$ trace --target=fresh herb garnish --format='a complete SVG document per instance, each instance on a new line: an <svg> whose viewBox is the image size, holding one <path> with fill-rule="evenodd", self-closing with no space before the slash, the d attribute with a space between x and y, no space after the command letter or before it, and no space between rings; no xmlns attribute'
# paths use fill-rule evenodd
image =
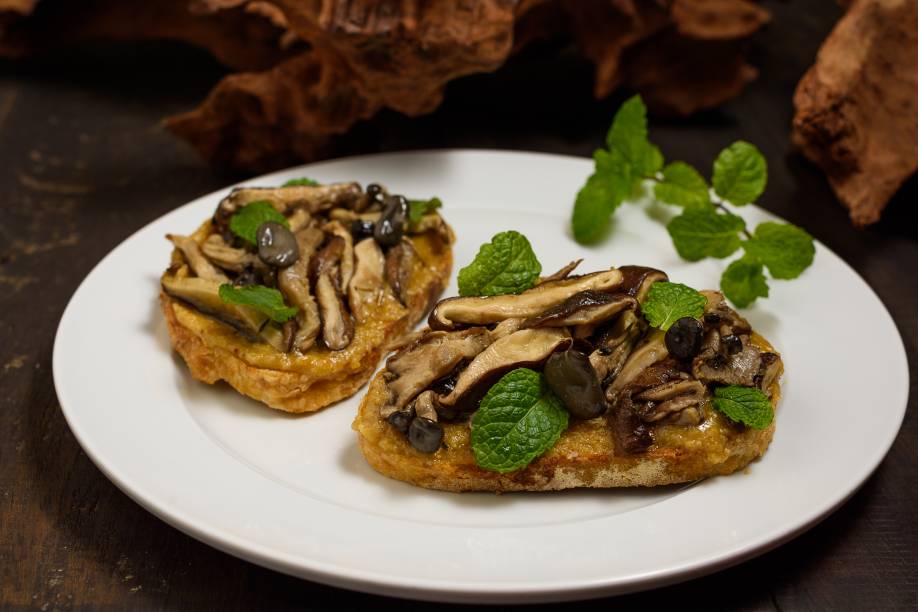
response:
<svg viewBox="0 0 918 612"><path fill-rule="evenodd" d="M594 152L594 171L576 196L571 222L574 238L581 243L595 242L604 236L610 217L623 201L634 199L643 184L650 183L652 197L659 202L683 207L683 212L668 223L667 229L680 256L692 262L707 257L724 258L732 255L742 247L745 254L727 267L721 279L721 288L729 299L741 307L749 305L758 297L768 297L768 287L764 269L775 279L792 279L800 275L812 262L815 251L812 236L796 226L769 222L762 223L750 234L743 219L732 213L728 206L743 206L755 201L764 191L767 181L767 163L755 146L743 141L735 142L720 153L714 163L710 189L703 176L686 163L677 161L663 167L663 156L647 137L646 108L638 95L624 102L614 118L607 139L607 149Z"/></svg>
<svg viewBox="0 0 918 612"><path fill-rule="evenodd" d="M442 201L436 196L426 200L408 200L409 206L408 217L409 223L414 224L418 223L425 214L431 213L437 209L442 207Z"/></svg>
<svg viewBox="0 0 918 612"><path fill-rule="evenodd" d="M471 446L477 464L484 469L503 473L513 471L524 467L553 447L568 425L569 415L560 401L549 388L542 374L526 368L518 368L505 375L489 389L471 420Z"/></svg>
<svg viewBox="0 0 918 612"><path fill-rule="evenodd" d="M732 420L746 425L755 429L763 429L772 423L774 416L773 406L767 396L757 388L730 385L730 386L716 388L714 392L713 406Z"/></svg>
<svg viewBox="0 0 918 612"><path fill-rule="evenodd" d="M321 184L315 180L308 178L304 177L302 178L292 179L285 182L281 187L302 186L318 186Z"/></svg>
<svg viewBox="0 0 918 612"><path fill-rule="evenodd" d="M297 314L298 309L294 307L287 307L284 303L283 296L278 290L260 285L253 285L237 287L225 282L219 286L219 297L226 303L248 306L253 308L264 314L277 323L283 323Z"/></svg>
<svg viewBox="0 0 918 612"><path fill-rule="evenodd" d="M230 218L229 227L233 233L252 244L256 243L257 230L262 224L268 221L275 221L289 228L289 223L284 215L279 212L268 201L260 200L246 204Z"/></svg>
<svg viewBox="0 0 918 612"><path fill-rule="evenodd" d="M697 319L703 314L707 299L703 294L683 284L659 281L651 286L646 298L641 307L644 316L651 325L664 331L668 330L675 321L684 317L691 317Z"/></svg>
<svg viewBox="0 0 918 612"><path fill-rule="evenodd" d="M495 235L490 242L481 246L479 252L471 263L459 271L458 284L460 296L486 296L508 294L517 294L535 285L542 270L541 264L536 257L527 238L516 231L505 231Z"/></svg>

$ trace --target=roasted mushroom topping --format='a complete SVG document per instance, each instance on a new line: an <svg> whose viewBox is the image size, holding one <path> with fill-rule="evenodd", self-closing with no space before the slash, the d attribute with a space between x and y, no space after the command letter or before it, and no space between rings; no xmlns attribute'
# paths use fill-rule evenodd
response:
<svg viewBox="0 0 918 612"><path fill-rule="evenodd" d="M198 243L192 237L167 234L167 239L171 241L183 254L190 267L197 277L208 280L218 281L222 283L228 282L228 278L219 270L204 256Z"/></svg>
<svg viewBox="0 0 918 612"><path fill-rule="evenodd" d="M407 304L407 291L412 272L415 254L412 245L404 239L395 246L391 247L385 257L384 275L387 282L392 288L396 296L402 304Z"/></svg>
<svg viewBox="0 0 918 612"><path fill-rule="evenodd" d="M347 347L353 339L354 329L353 321L346 309L343 301L330 272L324 272L319 275L316 284L316 298L322 323L322 339L328 348L334 350L340 350Z"/></svg>
<svg viewBox="0 0 918 612"><path fill-rule="evenodd" d="M539 279L539 283L545 283L565 279L582 263L583 259L578 259L570 262L557 271L552 274Z"/></svg>
<svg viewBox="0 0 918 612"><path fill-rule="evenodd" d="M607 390L607 396L611 401L615 395L645 370L654 364L667 358L669 354L664 342L664 333L654 328L637 348L630 354L618 375Z"/></svg>
<svg viewBox="0 0 918 612"><path fill-rule="evenodd" d="M706 347L692 362L692 371L695 377L706 384L736 385L759 388L764 390L769 388L763 384L767 378L770 384L780 371L779 358L775 353L763 351L751 343L748 335L739 336L742 347L740 351L732 354L727 354L719 348Z"/></svg>
<svg viewBox="0 0 918 612"><path fill-rule="evenodd" d="M220 202L213 220L217 231L222 233L228 225L230 217L248 203L261 200L270 202L279 212L284 213L300 207L313 214L337 206L351 207L364 196L357 183L335 183L330 185L265 188L242 187L233 189L229 195Z"/></svg>
<svg viewBox="0 0 918 612"><path fill-rule="evenodd" d="M202 244L200 248L204 256L211 262L223 269L238 273L257 268L261 269L265 266L257 256L242 249L230 247L219 234L211 234Z"/></svg>
<svg viewBox="0 0 918 612"><path fill-rule="evenodd" d="M678 359L689 359L695 356L701 348L703 329L702 323L692 317L682 317L672 324L665 334L665 344L669 353Z"/></svg>
<svg viewBox="0 0 918 612"><path fill-rule="evenodd" d="M565 328L539 328L518 331L495 341L477 355L459 375L454 390L446 396L438 399L442 406L453 406L477 387L491 383L499 376L513 368L531 366L543 363L555 350L567 348L571 343L570 335Z"/></svg>
<svg viewBox="0 0 918 612"><path fill-rule="evenodd" d="M579 351L569 350L552 354L547 361L544 368L544 374L548 385L559 398L571 414L584 419L592 419L606 412L607 404L600 383L587 355Z"/></svg>
<svg viewBox="0 0 918 612"><path fill-rule="evenodd" d="M655 422L674 415L690 407L697 407L704 402L707 397L706 387L700 381L689 379L687 374L684 379L665 382L633 395L633 399L644 403L637 410L638 415L647 422Z"/></svg>
<svg viewBox="0 0 918 612"><path fill-rule="evenodd" d="M557 327L583 325L590 325L609 320L615 315L624 310L634 310L637 306L637 299L623 294L612 294L587 289L568 298L560 303L550 307L538 315L527 319L522 323L521 328L542 327Z"/></svg>
<svg viewBox="0 0 918 612"><path fill-rule="evenodd" d="M590 355L590 361L600 381L607 385L618 375L632 351L647 329L647 325L642 317L635 316L633 312L625 312L620 316L609 326L599 332L595 344L595 349Z"/></svg>
<svg viewBox="0 0 918 612"><path fill-rule="evenodd" d="M256 234L256 240L258 256L265 264L282 268L290 266L299 259L300 254L294 234L282 224L272 221L268 221L260 225Z"/></svg>
<svg viewBox="0 0 918 612"><path fill-rule="evenodd" d="M324 226L323 230L341 239L343 244L341 253L339 259L339 285L342 289L346 289L350 282L354 272L354 256L353 237L339 221L331 221Z"/></svg>
<svg viewBox="0 0 918 612"><path fill-rule="evenodd" d="M576 294L587 290L608 291L615 288L620 284L622 276L618 270L613 269L585 275L542 283L518 295L502 295L486 297L459 297L442 300L431 313L428 321L431 329L450 330L460 325L485 325L498 322L509 318L527 318L536 316Z"/></svg>
<svg viewBox="0 0 918 612"><path fill-rule="evenodd" d="M435 381L447 375L464 359L471 359L483 351L492 342L487 329L478 327L452 333L440 332L428 333L415 343L406 347L388 359L386 365L388 379L389 401L380 411L384 418L394 411L403 408L407 403Z"/></svg>
<svg viewBox="0 0 918 612"><path fill-rule="evenodd" d="M391 292L384 279L384 256L378 244L373 238L367 238L362 240L354 247L355 271L348 285L348 301L351 312L359 323L367 320L371 305L379 304Z"/></svg>
<svg viewBox="0 0 918 612"><path fill-rule="evenodd" d="M296 237L299 251L301 255L297 262L279 272L277 278L278 286L289 302L299 309L296 319L298 326L293 342L293 347L301 351L306 351L313 345L320 329L321 323L317 306L310 291L310 282L308 272L309 262L314 252L324 238L323 233L317 227L309 226L297 232Z"/></svg>
<svg viewBox="0 0 918 612"><path fill-rule="evenodd" d="M267 317L256 310L248 307L228 304L219 297L220 281L198 277L187 277L167 276L162 279L162 288L167 295L187 303L197 309L231 326L253 341L260 340L259 333L268 321Z"/></svg>
<svg viewBox="0 0 918 612"><path fill-rule="evenodd" d="M409 208L407 199L402 196L389 196L386 201L386 205L379 220L375 223L374 237L381 246L388 247L394 246L401 241L407 221Z"/></svg>
<svg viewBox="0 0 918 612"><path fill-rule="evenodd" d="M618 270L623 274L622 286L620 290L635 298L639 301L643 301L652 284L658 281L667 281L668 277L666 273L656 269L642 266L632 266L621 266Z"/></svg>

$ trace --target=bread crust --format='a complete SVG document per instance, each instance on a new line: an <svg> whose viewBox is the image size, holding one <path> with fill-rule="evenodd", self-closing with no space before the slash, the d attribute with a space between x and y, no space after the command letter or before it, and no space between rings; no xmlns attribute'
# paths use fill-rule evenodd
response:
<svg viewBox="0 0 918 612"><path fill-rule="evenodd" d="M444 447L429 455L413 449L407 439L379 416L379 409L387 399L386 385L381 371L371 382L352 426L357 433L360 450L370 465L383 475L421 487L455 492L472 491L510 492L515 491L548 491L575 488L647 487L687 482L711 476L729 474L741 469L765 453L773 437L775 424L760 430L736 426L717 411L709 410L707 429L670 427L658 431L658 442L646 452L629 456L615 455L612 434L603 417L587 421L574 422L554 447L523 469L504 474L486 470L476 466L469 442L467 423L444 424ZM776 382L773 388L773 403L777 404L779 390Z"/></svg>
<svg viewBox="0 0 918 612"><path fill-rule="evenodd" d="M172 345L185 361L194 379L210 384L223 380L241 393L276 409L293 413L312 412L352 395L369 380L383 355L421 320L447 284L453 264L450 243L434 231L409 237L420 260L415 262L410 280L404 292L404 309L391 300L373 311L367 322L355 324L355 336L349 346L339 352L316 346L302 354L283 354L264 344L250 342L227 325L161 292L160 300ZM201 242L209 233L210 222L205 222L194 236Z"/></svg>

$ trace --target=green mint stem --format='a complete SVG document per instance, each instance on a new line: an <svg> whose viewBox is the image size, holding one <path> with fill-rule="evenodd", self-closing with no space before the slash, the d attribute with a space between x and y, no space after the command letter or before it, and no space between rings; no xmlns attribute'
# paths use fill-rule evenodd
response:
<svg viewBox="0 0 918 612"><path fill-rule="evenodd" d="M729 214L733 214L728 208L721 203L715 201L715 206L722 211ZM744 228L741 231L747 240L751 240L752 236L748 229Z"/></svg>

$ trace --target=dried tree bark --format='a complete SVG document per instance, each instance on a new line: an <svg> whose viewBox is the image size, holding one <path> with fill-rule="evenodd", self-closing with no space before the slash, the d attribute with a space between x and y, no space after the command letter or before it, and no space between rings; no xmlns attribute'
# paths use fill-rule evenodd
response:
<svg viewBox="0 0 918 612"><path fill-rule="evenodd" d="M794 97L796 112L793 122L792 139L805 155L823 169L839 200L848 208L853 224L863 226L876 222L890 199L903 183L918 170L918 3L914 0L855 0L820 49L815 65L802 77Z"/></svg>
<svg viewBox="0 0 918 612"><path fill-rule="evenodd" d="M321 155L332 138L385 107L412 116L431 112L441 103L446 83L463 75L495 71L516 51L535 39L567 36L596 64L595 94L600 98L623 86L640 91L653 112L684 115L719 104L738 93L757 73L744 59L745 42L768 20L768 13L749 0L401 0L163 0L140 4L115 0L88 0L78 3L61 0L44 0L35 7L33 0L0 0L0 21L0 54L20 54L91 38L177 38L204 47L222 62L242 72L225 77L198 108L166 121L166 127L195 146L209 160L250 172Z"/></svg>

